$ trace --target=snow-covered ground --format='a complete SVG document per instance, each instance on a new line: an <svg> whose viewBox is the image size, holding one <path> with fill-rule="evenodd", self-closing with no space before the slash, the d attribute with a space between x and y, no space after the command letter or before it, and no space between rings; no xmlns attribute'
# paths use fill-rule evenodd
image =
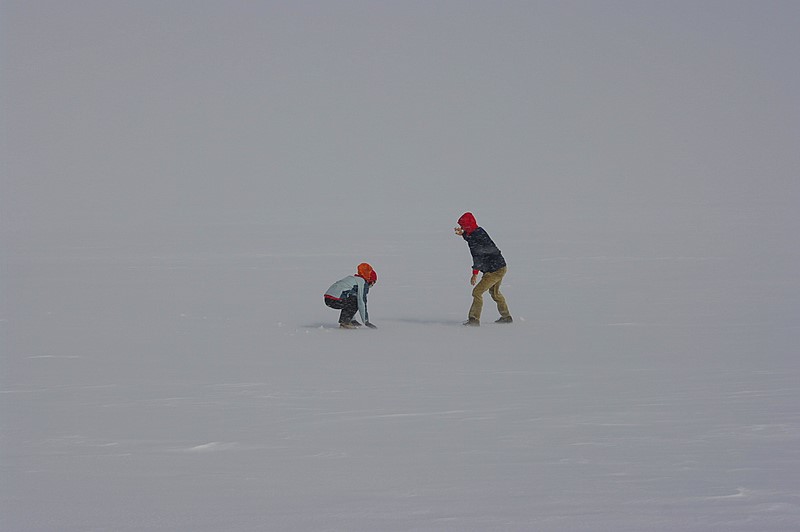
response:
<svg viewBox="0 0 800 532"><path fill-rule="evenodd" d="M4 532L432 531L785 532L800 530L800 82L800 3L729 1L374 2L353 0L278 2L169 0L107 1L6 0L0 3L0 128L0 529ZM468 248L452 231L458 217L469 209L497 242L510 266L503 286L515 323L495 325L496 309L487 297L481 328L462 327L470 301ZM377 330L340 331L321 294L365 260L380 274L368 306Z"/></svg>
<svg viewBox="0 0 800 532"><path fill-rule="evenodd" d="M370 255L350 255L320 233L232 226L175 234L161 248L125 244L37 250L13 258L5 279L26 303L1 324L16 339L3 358L3 529L11 531L130 530L669 530L790 531L800 523L800 364L797 357L798 275L750 277L746 257L715 254L625 253L609 239L491 229L511 264L504 290L517 322L495 326L496 309L488 302L480 329L459 326L469 303L467 248L445 221L431 232L363 235ZM321 292L363 259L372 262L381 277L371 294L370 309L378 330L343 331L335 328L337 313L323 306Z"/></svg>

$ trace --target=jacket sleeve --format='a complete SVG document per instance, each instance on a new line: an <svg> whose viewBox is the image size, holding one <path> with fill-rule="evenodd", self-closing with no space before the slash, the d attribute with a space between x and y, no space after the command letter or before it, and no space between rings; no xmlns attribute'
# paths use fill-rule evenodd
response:
<svg viewBox="0 0 800 532"><path fill-rule="evenodd" d="M358 293L357 295L359 312L363 322L366 323L369 321L367 306L367 297L368 289L366 283L364 279L356 276L357 287Z"/></svg>
<svg viewBox="0 0 800 532"><path fill-rule="evenodd" d="M480 230L478 229L470 235L464 235L464 239L467 241L472 258L472 268L473 272L478 271L483 271L484 267L486 248L486 243Z"/></svg>

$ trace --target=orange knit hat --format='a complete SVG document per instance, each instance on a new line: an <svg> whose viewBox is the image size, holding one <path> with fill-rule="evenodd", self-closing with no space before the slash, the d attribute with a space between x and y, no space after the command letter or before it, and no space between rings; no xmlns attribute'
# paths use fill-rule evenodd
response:
<svg viewBox="0 0 800 532"><path fill-rule="evenodd" d="M371 265L367 263L362 263L357 266L357 275L368 281L370 280L371 275L374 271Z"/></svg>

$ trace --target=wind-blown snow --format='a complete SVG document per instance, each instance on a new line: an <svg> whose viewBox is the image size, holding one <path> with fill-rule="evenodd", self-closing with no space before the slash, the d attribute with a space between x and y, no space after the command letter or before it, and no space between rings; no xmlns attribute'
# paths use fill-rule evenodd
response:
<svg viewBox="0 0 800 532"><path fill-rule="evenodd" d="M800 217L797 6L789 3L530 3L176 2L3 2L3 174L0 291L0 529L5 532L152 531L674 531L789 532L800 527ZM501 248L510 266L503 287L515 322L502 326L487 295L481 328L462 327L470 301L468 248L451 228L470 209ZM368 306L377 330L340 331L321 294L365 260L380 274Z"/></svg>

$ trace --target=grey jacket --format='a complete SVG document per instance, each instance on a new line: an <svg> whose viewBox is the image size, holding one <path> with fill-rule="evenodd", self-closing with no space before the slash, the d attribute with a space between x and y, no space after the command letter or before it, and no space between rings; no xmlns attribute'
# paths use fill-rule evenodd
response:
<svg viewBox="0 0 800 532"><path fill-rule="evenodd" d="M357 297L359 313L364 323L369 322L367 306L367 296L369 289L369 285L362 277L350 275L332 284L325 293L325 297L338 300L343 300L353 296Z"/></svg>

